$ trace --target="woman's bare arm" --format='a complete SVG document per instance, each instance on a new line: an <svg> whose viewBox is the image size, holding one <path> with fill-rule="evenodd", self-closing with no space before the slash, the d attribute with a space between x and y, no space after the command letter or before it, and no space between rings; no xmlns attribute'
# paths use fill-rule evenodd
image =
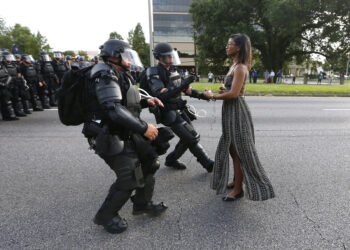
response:
<svg viewBox="0 0 350 250"><path fill-rule="evenodd" d="M211 98L213 99L217 99L226 100L237 98L240 94L242 88L244 84L244 82L246 78L247 69L246 65L240 64L235 68L235 69L233 73L232 74L234 75L233 80L230 91L220 94L215 95Z"/></svg>

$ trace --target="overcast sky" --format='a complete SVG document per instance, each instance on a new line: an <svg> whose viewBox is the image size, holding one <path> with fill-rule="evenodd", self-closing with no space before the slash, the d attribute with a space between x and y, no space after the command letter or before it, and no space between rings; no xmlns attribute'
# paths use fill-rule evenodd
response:
<svg viewBox="0 0 350 250"><path fill-rule="evenodd" d="M18 23L29 28L34 34L38 31L47 38L50 45L54 50L62 51L69 50L74 50L97 51L99 46L105 42L109 37L109 33L116 30L126 40L128 35L128 31L135 28L137 22L141 23L147 41L149 43L148 0L99 0L95 1L71 0L17 0L15 1L1 1L0 17L4 18L7 26L13 26Z"/></svg>

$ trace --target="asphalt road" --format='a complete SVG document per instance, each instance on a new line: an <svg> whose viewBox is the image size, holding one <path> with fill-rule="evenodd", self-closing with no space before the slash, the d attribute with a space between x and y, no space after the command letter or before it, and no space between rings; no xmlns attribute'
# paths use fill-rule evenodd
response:
<svg viewBox="0 0 350 250"><path fill-rule="evenodd" d="M88 149L88 145L80 132L82 127L66 127L59 123L56 111L39 112L15 122L0 122L0 249L192 249L350 249L350 98L247 97L255 124L257 149L263 165L274 186L277 198L262 202L254 202L245 198L233 203L225 203L209 187L211 175L205 172L189 152L181 158L189 167L184 171L176 171L162 166L157 173L154 200L166 202L169 208L163 216L156 218L141 215L136 217L131 214L131 202L127 203L120 213L129 223L129 229L121 235L111 235L92 223L92 218L104 199L110 185L115 179L114 174L100 158ZM207 110L207 118L201 118L194 123L201 135L201 143L213 158L221 131L221 102L207 102L192 99L188 101L198 109ZM146 120L153 121L152 117L145 110L144 115ZM173 138L172 148L178 140Z"/></svg>

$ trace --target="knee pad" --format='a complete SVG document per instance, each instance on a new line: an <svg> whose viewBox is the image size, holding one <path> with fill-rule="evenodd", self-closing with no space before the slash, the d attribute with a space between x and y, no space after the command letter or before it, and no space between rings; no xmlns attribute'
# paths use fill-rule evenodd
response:
<svg viewBox="0 0 350 250"><path fill-rule="evenodd" d="M198 143L200 140L200 136L195 130L193 126L185 121L184 121L180 123L172 126L171 127L174 133L182 140L189 145L193 145Z"/></svg>
<svg viewBox="0 0 350 250"><path fill-rule="evenodd" d="M144 164L142 164L142 167L143 175L146 176L150 174L154 174L160 167L160 163L158 159L156 159L150 162L148 162ZM145 181L146 183L146 180Z"/></svg>
<svg viewBox="0 0 350 250"><path fill-rule="evenodd" d="M110 167L115 171L115 172L117 176L117 180L116 182L118 186L119 189L124 190L132 190L139 187L143 187L144 185L144 181L143 174L140 162L139 161L135 156L135 158L127 157L116 157L114 161L112 162L113 166Z"/></svg>

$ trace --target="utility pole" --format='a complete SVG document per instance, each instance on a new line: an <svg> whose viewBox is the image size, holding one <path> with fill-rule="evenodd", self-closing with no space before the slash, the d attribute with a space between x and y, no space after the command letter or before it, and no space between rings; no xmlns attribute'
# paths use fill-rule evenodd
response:
<svg viewBox="0 0 350 250"><path fill-rule="evenodd" d="M152 67L154 66L153 51L153 18L152 1L154 0L148 0L149 18L149 26L150 44L150 63Z"/></svg>

